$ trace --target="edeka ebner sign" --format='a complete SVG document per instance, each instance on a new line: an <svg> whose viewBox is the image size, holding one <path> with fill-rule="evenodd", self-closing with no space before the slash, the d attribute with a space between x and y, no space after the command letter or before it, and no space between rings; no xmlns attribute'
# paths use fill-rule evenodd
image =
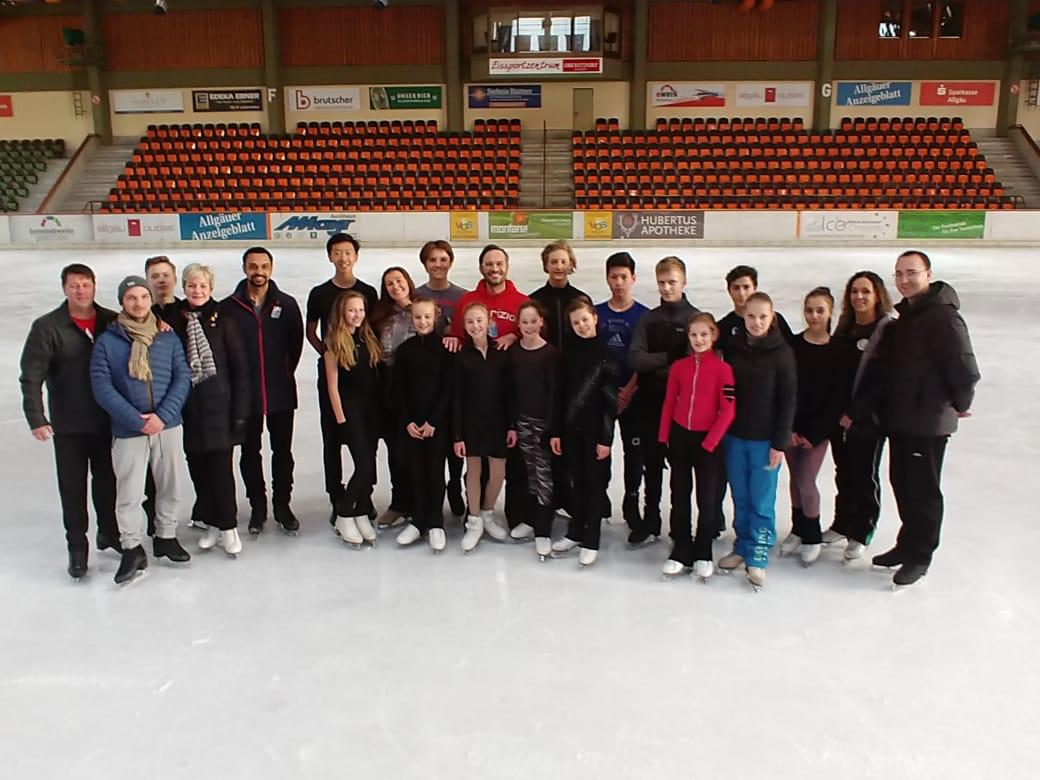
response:
<svg viewBox="0 0 1040 780"><path fill-rule="evenodd" d="M267 229L267 215L263 213L244 213L225 212L221 213L189 213L180 215L181 240L266 240L268 236Z"/></svg>
<svg viewBox="0 0 1040 780"><path fill-rule="evenodd" d="M704 211L699 211L613 211L614 226L613 235L615 239L670 239L674 238L693 239L702 239L704 230Z"/></svg>

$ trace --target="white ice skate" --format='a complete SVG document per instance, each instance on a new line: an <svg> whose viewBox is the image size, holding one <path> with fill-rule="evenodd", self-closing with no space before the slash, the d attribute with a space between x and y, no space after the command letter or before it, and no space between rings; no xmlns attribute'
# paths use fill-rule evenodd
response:
<svg viewBox="0 0 1040 780"><path fill-rule="evenodd" d="M744 558L734 552L733 552L719 559L718 567L721 572L728 573L744 564Z"/></svg>
<svg viewBox="0 0 1040 780"><path fill-rule="evenodd" d="M431 548L435 554L439 554L445 549L446 543L445 531L441 528L434 528L429 530L428 535L428 541Z"/></svg>
<svg viewBox="0 0 1040 780"><path fill-rule="evenodd" d="M375 529L372 525L371 521L367 515L362 515L354 517L357 529L365 542L375 545L377 538L377 534Z"/></svg>
<svg viewBox="0 0 1040 780"><path fill-rule="evenodd" d="M573 552L580 547L579 543L566 537L564 537L551 543L551 553L553 557L563 557Z"/></svg>
<svg viewBox="0 0 1040 780"><path fill-rule="evenodd" d="M421 536L421 532L415 525L410 523L399 533L396 539L396 543L400 546L407 546L412 544L418 540Z"/></svg>
<svg viewBox="0 0 1040 780"><path fill-rule="evenodd" d="M509 533L506 528L500 524L494 515L494 509L481 510L481 516L484 532L493 539L500 542L505 541L509 538Z"/></svg>
<svg viewBox="0 0 1040 780"><path fill-rule="evenodd" d="M749 566L746 569L746 576L749 583L754 589L757 592L765 583L766 576L765 569L759 567Z"/></svg>
<svg viewBox="0 0 1040 780"><path fill-rule="evenodd" d="M465 526L465 532L462 539L461 545L463 553L467 554L475 548L480 541L484 533L484 528L483 519L479 516L470 515L467 518Z"/></svg>
<svg viewBox="0 0 1040 780"><path fill-rule="evenodd" d="M586 568L594 564L598 557L598 550L593 549L581 548L579 555L579 568L582 569Z"/></svg>
<svg viewBox="0 0 1040 780"><path fill-rule="evenodd" d="M236 557L242 550L242 543L237 528L233 528L221 532L221 544L226 554L232 557Z"/></svg>
<svg viewBox="0 0 1040 780"><path fill-rule="evenodd" d="M358 529L355 516L337 517L335 524L335 530L339 535L343 542L355 549L359 549L364 542L364 538Z"/></svg>
<svg viewBox="0 0 1040 780"><path fill-rule="evenodd" d="M861 543L850 539L843 553L843 560L846 562L850 562L859 559L865 550L866 546Z"/></svg>
<svg viewBox="0 0 1040 780"><path fill-rule="evenodd" d="M845 536L832 529L829 529L823 533L822 538L823 543L828 545L837 543L845 539Z"/></svg>
<svg viewBox="0 0 1040 780"><path fill-rule="evenodd" d="M799 554L803 566L808 567L818 559L821 553L823 544L802 544L799 549Z"/></svg>
<svg viewBox="0 0 1040 780"><path fill-rule="evenodd" d="M209 550L215 547L221 539L221 530L214 526L207 526L204 534L199 538L198 545L201 550Z"/></svg>
<svg viewBox="0 0 1040 780"><path fill-rule="evenodd" d="M534 537L534 530L532 526L526 523L522 522L511 530L509 534L510 539L517 542L526 542L532 540Z"/></svg>
<svg viewBox="0 0 1040 780"><path fill-rule="evenodd" d="M790 533L782 543L780 549L780 555L783 556L792 554L798 551L802 544L801 538L793 533Z"/></svg>
<svg viewBox="0 0 1040 780"><path fill-rule="evenodd" d="M693 573L702 582L706 582L714 573L714 566L712 561L702 560L694 561Z"/></svg>
<svg viewBox="0 0 1040 780"><path fill-rule="evenodd" d="M662 576L666 579L673 578L682 574L687 570L687 567L679 561L669 559L665 561L662 567Z"/></svg>
<svg viewBox="0 0 1040 780"><path fill-rule="evenodd" d="M552 542L550 537L537 537L535 540L535 549L540 561L544 562L552 553Z"/></svg>

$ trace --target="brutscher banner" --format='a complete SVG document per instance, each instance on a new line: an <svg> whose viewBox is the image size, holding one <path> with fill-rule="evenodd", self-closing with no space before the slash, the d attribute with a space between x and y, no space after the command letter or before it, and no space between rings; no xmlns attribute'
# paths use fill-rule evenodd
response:
<svg viewBox="0 0 1040 780"><path fill-rule="evenodd" d="M438 109L442 108L442 86L375 86L369 88L369 98L370 108L374 110Z"/></svg>
<svg viewBox="0 0 1040 780"><path fill-rule="evenodd" d="M552 240L573 238L573 219L571 211L500 211L489 213L489 237L493 239L514 238L530 238Z"/></svg>
<svg viewBox="0 0 1040 780"><path fill-rule="evenodd" d="M266 240L268 236L268 221L266 213L246 213L221 212L217 213L189 213L180 215L181 240Z"/></svg>
<svg viewBox="0 0 1040 780"><path fill-rule="evenodd" d="M192 90L193 111L202 113L213 112L258 111L263 110L262 93L260 89L249 89L245 90Z"/></svg>
<svg viewBox="0 0 1040 780"><path fill-rule="evenodd" d="M978 210L967 211L927 210L925 211L904 211L899 213L898 228L898 239L981 239L984 235L986 212Z"/></svg>
<svg viewBox="0 0 1040 780"><path fill-rule="evenodd" d="M613 211L614 226L613 233L614 239L702 239L704 234L704 211Z"/></svg>

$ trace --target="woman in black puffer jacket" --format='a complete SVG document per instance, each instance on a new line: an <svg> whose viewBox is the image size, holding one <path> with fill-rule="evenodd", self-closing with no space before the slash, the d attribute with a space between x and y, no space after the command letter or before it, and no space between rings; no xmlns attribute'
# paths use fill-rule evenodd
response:
<svg viewBox="0 0 1040 780"><path fill-rule="evenodd" d="M196 491L199 516L206 522L207 528L199 543L201 549L208 550L220 543L229 555L237 555L242 547L237 528L236 492L232 463L232 448L242 441L249 410L250 378L248 360L238 327L232 319L220 313L217 301L211 298L215 280L210 268L192 263L183 272L184 300L163 314L184 345L192 378L192 388L184 409L184 445L190 475Z"/></svg>

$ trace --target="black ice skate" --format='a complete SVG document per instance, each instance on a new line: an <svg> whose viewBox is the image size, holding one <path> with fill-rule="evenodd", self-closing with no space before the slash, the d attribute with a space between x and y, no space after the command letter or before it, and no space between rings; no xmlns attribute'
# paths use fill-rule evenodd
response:
<svg viewBox="0 0 1040 780"><path fill-rule="evenodd" d="M905 563L903 554L898 548L894 548L886 552L873 557L872 560L872 566L880 568L887 568L889 569L901 566Z"/></svg>
<svg viewBox="0 0 1040 780"><path fill-rule="evenodd" d="M176 538L166 539L157 537L153 539L153 551L155 559L166 558L173 563L187 563L190 559L190 554L184 549Z"/></svg>
<svg viewBox="0 0 1040 780"><path fill-rule="evenodd" d="M280 529L286 534L298 537L300 529L300 524L297 518L293 513L288 503L277 502L274 507L274 517Z"/></svg>
<svg viewBox="0 0 1040 780"><path fill-rule="evenodd" d="M267 510L266 503L259 505L254 505L251 509L251 513L248 525L248 531L251 536L255 538L263 532L264 526L267 520Z"/></svg>
<svg viewBox="0 0 1040 780"><path fill-rule="evenodd" d="M76 549L68 551L68 564L67 571L70 577L75 580L79 580L86 575L88 568L88 557L87 550L83 549Z"/></svg>
<svg viewBox="0 0 1040 780"><path fill-rule="evenodd" d="M124 550L120 565L114 577L114 582L119 585L130 584L138 578L145 575L148 564L147 556L142 546L138 545L128 550Z"/></svg>
<svg viewBox="0 0 1040 780"><path fill-rule="evenodd" d="M98 551L103 551L107 549L110 549L117 553L121 554L123 550L119 541L118 538L112 539L99 531L96 536L96 547Z"/></svg>
<svg viewBox="0 0 1040 780"><path fill-rule="evenodd" d="M918 582L926 576L930 567L925 564L920 564L904 563L894 575L892 582L894 589L898 589L911 586Z"/></svg>

